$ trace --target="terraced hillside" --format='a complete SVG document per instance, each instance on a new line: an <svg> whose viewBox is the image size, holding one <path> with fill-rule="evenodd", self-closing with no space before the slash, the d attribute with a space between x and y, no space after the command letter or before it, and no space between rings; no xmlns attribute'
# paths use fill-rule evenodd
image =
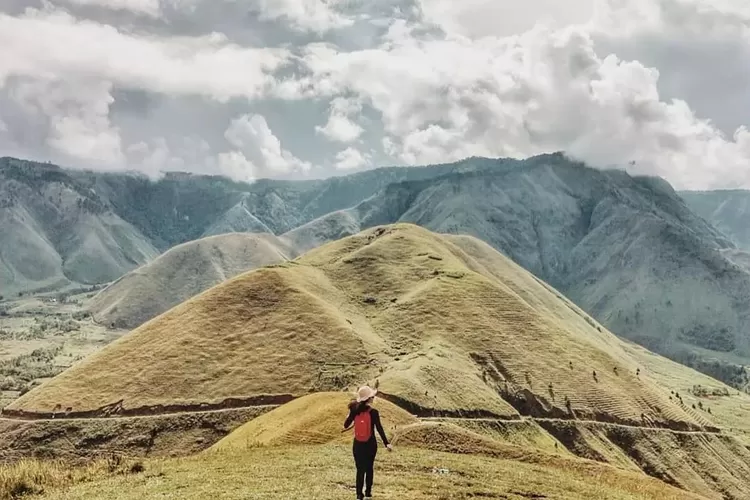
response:
<svg viewBox="0 0 750 500"><path fill-rule="evenodd" d="M383 397L430 425L450 424L495 441L503 434L506 441L549 450L557 442L576 454L650 474L709 497L739 499L750 475L750 452L737 437L750 426L750 399L707 377L620 340L547 285L487 245L471 237L438 235L409 224L375 228L324 246L297 259L240 275L168 311L16 401L3 412L4 418L22 422L27 436L37 420L55 418L59 426L147 416L145 421L163 414L219 411L232 408L277 406L312 392L349 389L366 380L379 380ZM705 385L707 392L682 393L690 379ZM681 460L668 455L678 443L686 443ZM440 425L424 432L441 431Z"/></svg>
<svg viewBox="0 0 750 500"><path fill-rule="evenodd" d="M250 234L231 233L206 238L176 246L151 262L127 274L99 293L88 306L96 321L113 328L134 328L194 296L226 280L249 270L285 261L294 256L294 251L282 241L271 234Z"/></svg>

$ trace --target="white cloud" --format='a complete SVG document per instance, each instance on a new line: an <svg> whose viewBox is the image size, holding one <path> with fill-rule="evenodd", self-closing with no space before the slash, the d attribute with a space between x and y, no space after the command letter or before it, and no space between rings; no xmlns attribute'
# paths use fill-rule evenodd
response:
<svg viewBox="0 0 750 500"><path fill-rule="evenodd" d="M380 111L384 128L400 161L416 164L455 160L472 155L501 156L525 156L562 149L596 166L626 165L636 160L634 171L664 176L680 187L750 185L749 159L738 139L746 135L740 132L735 139L726 137L711 124L698 118L683 101L662 102L658 87L658 72L637 62L597 56L593 39L583 26L553 30L540 26L521 35L510 37L486 37L474 40L463 37L416 38L407 30L400 29L380 48L346 53L327 45L310 46L305 59L313 75L310 85L322 95L356 95Z"/></svg>
<svg viewBox="0 0 750 500"><path fill-rule="evenodd" d="M288 151L282 148L280 140L272 132L263 116L257 114L253 115L244 115L232 121L225 134L227 141L236 148L235 154L228 157L222 157L224 162L236 166L244 162L243 168L251 168L256 177L286 174L293 172L307 172L311 167L310 163L301 160Z"/></svg>
<svg viewBox="0 0 750 500"><path fill-rule="evenodd" d="M337 98L332 101L330 108L330 115L327 123L324 127L316 126L316 131L332 141L344 143L350 143L358 139L363 134L364 130L361 126L350 119L350 115L361 113L362 108L360 103L349 99Z"/></svg>
<svg viewBox="0 0 750 500"><path fill-rule="evenodd" d="M63 0L71 4L82 6L97 6L114 10L123 10L145 15L151 17L158 17L160 13L160 7L159 0Z"/></svg>
<svg viewBox="0 0 750 500"><path fill-rule="evenodd" d="M255 180L255 173L258 169L252 162L248 160L242 152L236 151L230 151L232 152L220 153L218 157L218 161L219 169L221 174L236 180L247 182L251 182Z"/></svg>
<svg viewBox="0 0 750 500"><path fill-rule="evenodd" d="M411 164L443 162L473 155L522 157L561 149L596 166L629 165L632 172L662 175L679 187L750 187L748 126L750 118L750 3L739 0L599 0L592 20L584 23L593 9L590 0L529 0L521 4L488 0L391 0L370 4L348 0L244 0L239 7L237 0L113 0L65 0L66 5L86 3L143 14L124 16L101 9L69 9L113 25L73 17L50 2L14 17L0 13L0 108L19 150L54 159L81 158L90 164L121 161L145 171L161 168L224 172L242 179L266 176L303 177L316 161L318 177L342 168L363 168L384 161ZM269 118L294 117L271 128L257 110ZM248 13L249 30L237 19L239 10ZM229 116L240 116L222 136ZM322 112L319 102L332 103ZM27 96L18 101L23 85Z"/></svg>
<svg viewBox="0 0 750 500"><path fill-rule="evenodd" d="M353 169L365 167L370 165L370 158L366 155L364 155L357 149L350 147L337 153L336 158L336 168L343 170Z"/></svg>
<svg viewBox="0 0 750 500"><path fill-rule="evenodd" d="M97 78L120 86L167 94L201 95L223 101L233 97L259 98L275 83L272 73L288 61L289 53L280 49L258 49L241 47L228 42L220 35L192 38L181 37L165 38L124 33L110 26L87 21L80 21L63 12L45 12L30 10L25 16L17 18L0 13L0 88L10 76L69 79L84 75L92 79Z"/></svg>
<svg viewBox="0 0 750 500"><path fill-rule="evenodd" d="M30 114L34 114L44 118L48 125L47 145L65 157L91 164L95 164L100 168L118 168L123 166L124 160L119 130L110 123L109 116L109 107L113 101L111 94L111 83L85 80L63 82L39 80L21 80L11 88L11 98Z"/></svg>
<svg viewBox="0 0 750 500"><path fill-rule="evenodd" d="M285 20L294 29L301 31L308 31L323 33L333 29L340 28L353 24L353 20L345 16L337 10L337 4L344 3L348 0L252 0L252 3L256 4L261 14L261 19L272 20Z"/></svg>
<svg viewBox="0 0 750 500"><path fill-rule="evenodd" d="M526 0L522 2L481 0L417 0L428 21L441 27L447 32L471 37L494 36L504 36L523 33L539 23L560 27L575 23L586 23L593 13L595 0Z"/></svg>

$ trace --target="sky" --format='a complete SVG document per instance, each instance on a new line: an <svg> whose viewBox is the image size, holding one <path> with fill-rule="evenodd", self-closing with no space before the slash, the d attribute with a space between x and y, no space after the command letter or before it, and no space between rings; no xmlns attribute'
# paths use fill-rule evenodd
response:
<svg viewBox="0 0 750 500"><path fill-rule="evenodd" d="M446 163L472 156L523 158L558 150L598 168L626 168L630 173L662 176L679 189L750 188L750 2L743 0L543 0L504 3L493 0L59 0L0 0L0 154L104 171L136 170L155 177L172 170L225 175L244 182L266 177L290 179L321 178L380 166Z"/></svg>

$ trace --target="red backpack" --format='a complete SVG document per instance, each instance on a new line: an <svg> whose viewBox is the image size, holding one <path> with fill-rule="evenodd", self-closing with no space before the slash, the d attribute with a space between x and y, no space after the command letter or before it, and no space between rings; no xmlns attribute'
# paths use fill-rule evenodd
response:
<svg viewBox="0 0 750 500"><path fill-rule="evenodd" d="M369 408L366 410L356 415L354 422L354 436L356 441L365 442L369 441L372 435L372 422Z"/></svg>

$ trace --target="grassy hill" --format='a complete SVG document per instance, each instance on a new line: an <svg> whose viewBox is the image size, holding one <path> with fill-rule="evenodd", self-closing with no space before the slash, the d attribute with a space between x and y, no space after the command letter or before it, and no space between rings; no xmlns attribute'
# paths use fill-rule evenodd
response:
<svg viewBox="0 0 750 500"><path fill-rule="evenodd" d="M341 389L359 380L379 376L384 392L400 397L414 412L449 415L471 412L504 417L519 415L509 399L525 413L537 416L564 416L572 412L581 417L639 424L647 421L684 428L700 428L708 422L683 410L645 373L637 375L639 363L625 352L622 342L567 304L520 267L473 239L442 237L411 225L375 229L314 250L298 260L241 275L188 301L143 326L13 403L9 409L48 413L58 406L78 411L93 411L121 400L124 410L160 405L216 403L229 398L290 394L297 397L312 390ZM495 257L488 268L461 249L461 243L477 253L477 246Z"/></svg>
<svg viewBox="0 0 750 500"><path fill-rule="evenodd" d="M192 297L226 280L251 269L278 263L289 259L293 254L292 250L283 242L271 234L245 234L233 233L206 238L174 247L153 261L127 274L99 293L88 306L96 321L113 328L134 328Z"/></svg>
<svg viewBox="0 0 750 500"><path fill-rule="evenodd" d="M345 413L345 396L295 399L313 392L350 390L364 381L379 379L383 399L399 407L388 414L405 444L451 453L477 452L492 456L526 456L523 452L573 454L653 476L709 498L740 499L750 485L750 450L742 443L750 427L750 397L616 337L554 289L484 243L471 237L439 235L410 224L374 228L309 252L300 258L237 276L168 311L20 398L2 413L8 419L48 419L53 414L77 426L119 418L136 418L141 426L158 414L289 403L245 426L217 448L288 444L290 435L312 432L302 440L326 444Z"/></svg>
<svg viewBox="0 0 750 500"><path fill-rule="evenodd" d="M486 242L562 292L615 333L742 388L750 379L743 365L750 364L750 275L730 241L710 224L692 212L667 183L659 179L631 177L620 171L600 171L573 163L558 154L528 159L521 168L492 169L419 181L396 183L356 207L322 217L284 234L300 251L371 226L401 222L414 223L440 233L472 235Z"/></svg>

